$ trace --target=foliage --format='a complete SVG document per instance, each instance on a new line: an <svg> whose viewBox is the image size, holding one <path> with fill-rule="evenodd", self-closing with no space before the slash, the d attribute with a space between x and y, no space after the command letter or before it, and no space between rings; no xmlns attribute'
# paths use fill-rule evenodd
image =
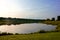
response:
<svg viewBox="0 0 60 40"><path fill-rule="evenodd" d="M39 33L46 33L46 31L42 30L40 30Z"/></svg>
<svg viewBox="0 0 60 40"><path fill-rule="evenodd" d="M0 32L0 36L9 35L13 35L13 33L2 32L1 34Z"/></svg>

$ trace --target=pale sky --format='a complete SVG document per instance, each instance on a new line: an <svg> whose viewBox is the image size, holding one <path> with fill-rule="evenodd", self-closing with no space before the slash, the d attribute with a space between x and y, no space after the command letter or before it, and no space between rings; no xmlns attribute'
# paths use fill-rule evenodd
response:
<svg viewBox="0 0 60 40"><path fill-rule="evenodd" d="M28 18L41 19L49 18L56 17L59 15L60 15L60 0L0 0L0 17L11 17L15 18L13 17L20 18Z"/></svg>

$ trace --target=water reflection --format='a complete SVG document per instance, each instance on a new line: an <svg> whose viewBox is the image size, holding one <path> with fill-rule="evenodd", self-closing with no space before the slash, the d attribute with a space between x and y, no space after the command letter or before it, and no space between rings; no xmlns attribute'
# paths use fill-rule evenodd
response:
<svg viewBox="0 0 60 40"><path fill-rule="evenodd" d="M44 24L38 23L28 23L30 24L25 24L13 25L1 25L0 27L0 31L3 32L16 33L27 33L36 32L40 30L51 31L51 30L55 30L56 28L56 26Z"/></svg>

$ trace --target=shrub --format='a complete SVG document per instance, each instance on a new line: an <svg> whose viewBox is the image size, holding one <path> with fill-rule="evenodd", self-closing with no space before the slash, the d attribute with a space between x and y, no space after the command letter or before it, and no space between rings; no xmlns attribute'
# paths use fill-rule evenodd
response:
<svg viewBox="0 0 60 40"><path fill-rule="evenodd" d="M13 33L2 32L1 34L0 32L0 36L7 35L13 35Z"/></svg>
<svg viewBox="0 0 60 40"><path fill-rule="evenodd" d="M46 33L46 31L42 30L40 30L39 33Z"/></svg>
<svg viewBox="0 0 60 40"><path fill-rule="evenodd" d="M19 35L19 33L15 33L15 35Z"/></svg>
<svg viewBox="0 0 60 40"><path fill-rule="evenodd" d="M13 35L13 33L7 33L7 35Z"/></svg>
<svg viewBox="0 0 60 40"><path fill-rule="evenodd" d="M7 35L7 32L2 32L1 36L2 35Z"/></svg>

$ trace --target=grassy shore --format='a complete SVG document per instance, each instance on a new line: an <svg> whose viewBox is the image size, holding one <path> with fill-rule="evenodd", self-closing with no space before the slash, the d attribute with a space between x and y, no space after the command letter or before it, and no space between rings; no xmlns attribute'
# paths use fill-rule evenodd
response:
<svg viewBox="0 0 60 40"><path fill-rule="evenodd" d="M45 24L57 25L56 30L60 31L60 21L44 21Z"/></svg>
<svg viewBox="0 0 60 40"><path fill-rule="evenodd" d="M60 40L60 32L52 32L50 33L40 33L30 34L26 34L14 35L10 35L4 36L0 36L0 40Z"/></svg>

